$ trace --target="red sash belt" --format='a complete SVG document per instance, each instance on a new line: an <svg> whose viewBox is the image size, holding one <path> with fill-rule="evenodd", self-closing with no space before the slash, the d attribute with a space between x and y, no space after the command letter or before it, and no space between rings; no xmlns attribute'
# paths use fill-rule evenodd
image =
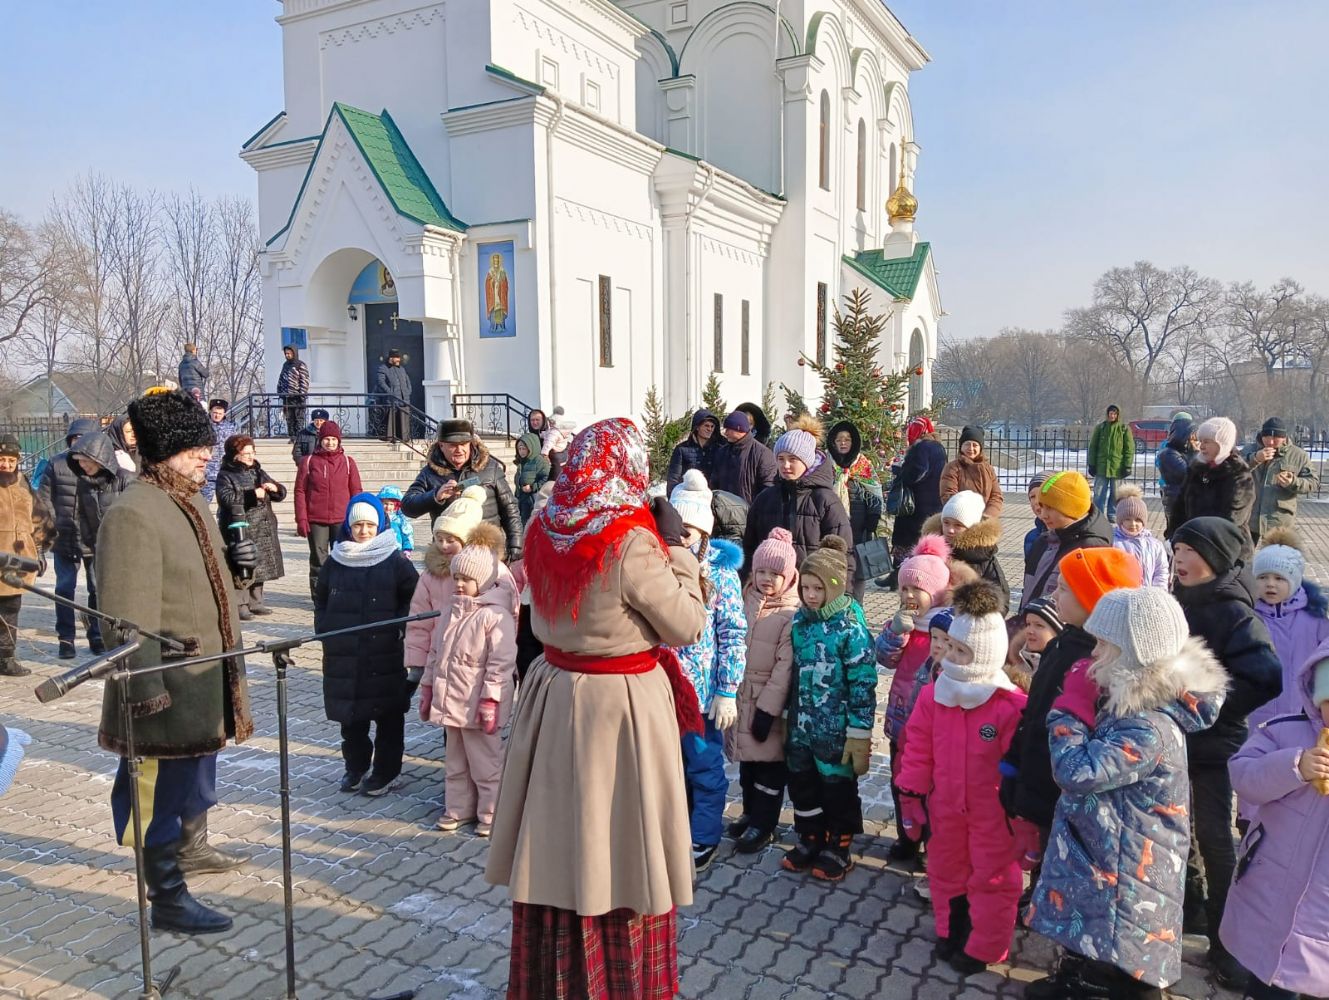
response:
<svg viewBox="0 0 1329 1000"><path fill-rule="evenodd" d="M612 657L588 656L570 653L546 645L544 652L545 659L556 667L571 672L604 675L644 674L659 666L665 671L674 696L676 716L681 733L703 734L704 727L697 696L691 681L685 676L677 656L671 648L662 646L635 653Z"/></svg>

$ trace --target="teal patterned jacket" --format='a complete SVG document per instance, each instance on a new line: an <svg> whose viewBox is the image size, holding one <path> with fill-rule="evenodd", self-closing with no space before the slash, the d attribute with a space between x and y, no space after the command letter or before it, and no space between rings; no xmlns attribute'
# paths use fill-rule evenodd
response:
<svg viewBox="0 0 1329 1000"><path fill-rule="evenodd" d="M791 686L786 745L810 748L821 772L847 776L853 771L841 763L847 733L868 738L872 731L876 706L877 675L873 642L861 608L848 594L815 611L801 607L791 629L797 682Z"/></svg>

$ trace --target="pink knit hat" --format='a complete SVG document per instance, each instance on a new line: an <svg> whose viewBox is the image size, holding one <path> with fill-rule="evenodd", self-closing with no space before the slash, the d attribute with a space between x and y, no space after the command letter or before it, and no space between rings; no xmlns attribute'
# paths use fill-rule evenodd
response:
<svg viewBox="0 0 1329 1000"><path fill-rule="evenodd" d="M950 572L948 563L951 553L950 548L942 536L927 535L923 537L905 560L901 563L898 575L898 585L918 588L930 594L934 606L950 584Z"/></svg>
<svg viewBox="0 0 1329 1000"><path fill-rule="evenodd" d="M778 526L772 530L767 538L758 545L752 557L752 570L767 570L781 575L788 581L795 572L797 564L797 555L792 543L792 534L787 530Z"/></svg>
<svg viewBox="0 0 1329 1000"><path fill-rule="evenodd" d="M463 576L478 581L478 592L483 593L497 581L499 560L493 549L484 545L472 544L464 547L451 561L450 567L453 576Z"/></svg>

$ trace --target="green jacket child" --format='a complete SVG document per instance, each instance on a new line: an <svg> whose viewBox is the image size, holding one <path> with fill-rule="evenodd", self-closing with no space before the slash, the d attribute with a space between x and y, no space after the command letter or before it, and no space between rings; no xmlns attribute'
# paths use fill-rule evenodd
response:
<svg viewBox="0 0 1329 1000"><path fill-rule="evenodd" d="M536 496L550 477L551 464L548 458L540 452L541 444L539 437L533 432L527 432L520 437L516 445L516 455L514 481L519 510L523 525L530 519L533 510Z"/></svg>

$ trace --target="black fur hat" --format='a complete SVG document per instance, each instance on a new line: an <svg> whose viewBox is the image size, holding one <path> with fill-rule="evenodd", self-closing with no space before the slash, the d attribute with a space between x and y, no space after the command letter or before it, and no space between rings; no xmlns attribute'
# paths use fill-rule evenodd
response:
<svg viewBox="0 0 1329 1000"><path fill-rule="evenodd" d="M437 436L437 441L449 443L466 443L474 440L474 427L470 421L463 419L449 419L440 421Z"/></svg>
<svg viewBox="0 0 1329 1000"><path fill-rule="evenodd" d="M139 454L146 464L158 464L187 449L198 447L213 447L216 439L212 422L208 414L190 396L179 390L148 392L128 405L129 418L137 434Z"/></svg>

